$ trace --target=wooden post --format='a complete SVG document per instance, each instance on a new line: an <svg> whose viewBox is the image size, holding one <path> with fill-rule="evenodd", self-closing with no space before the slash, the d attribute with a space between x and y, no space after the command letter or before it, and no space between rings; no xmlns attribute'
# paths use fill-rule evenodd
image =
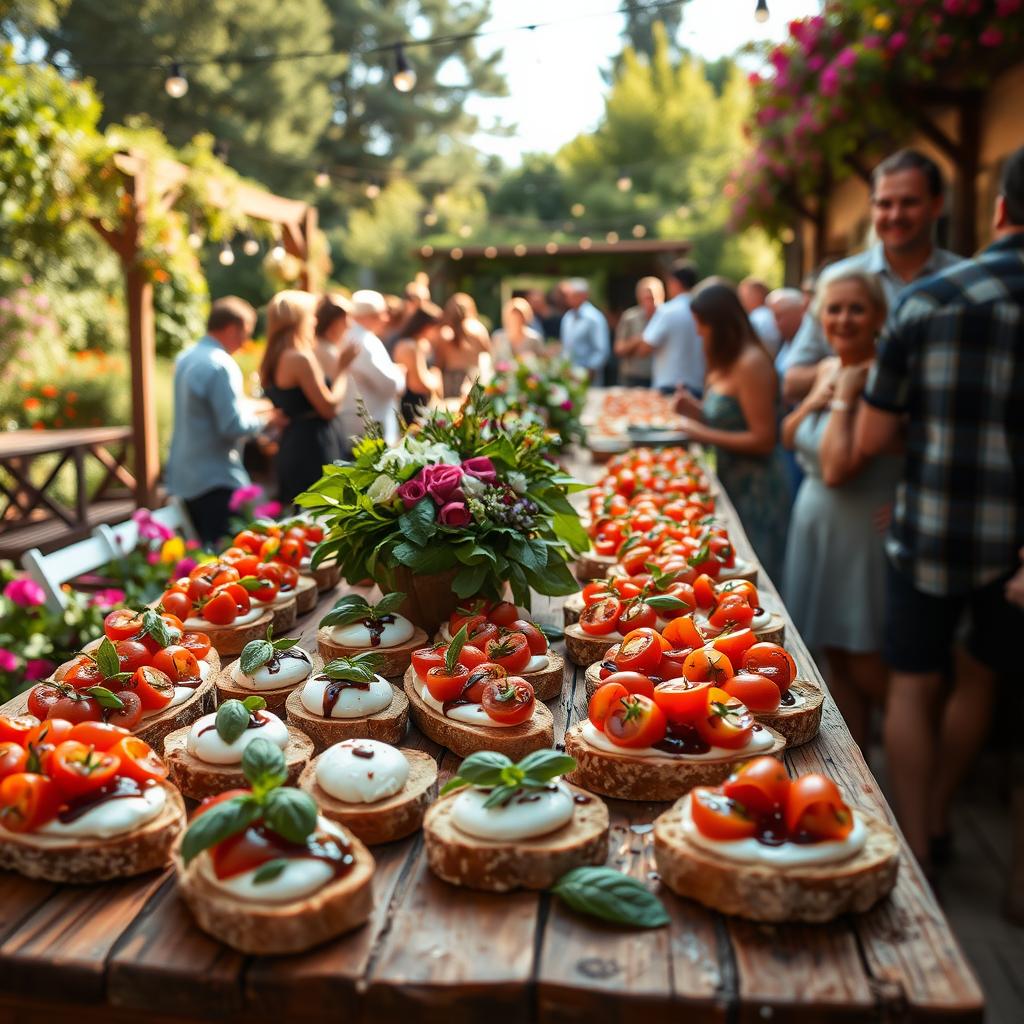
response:
<svg viewBox="0 0 1024 1024"><path fill-rule="evenodd" d="M977 184L980 155L980 101L977 94L971 92L958 105L958 121L959 135L955 167L952 236L952 248L963 256L972 256L977 248Z"/></svg>
<svg viewBox="0 0 1024 1024"><path fill-rule="evenodd" d="M301 231L304 245L304 267L299 286L312 293L318 293L323 285L320 279L320 268L316 263L313 252L313 241L318 223L318 210L311 205L306 210L301 227Z"/></svg>

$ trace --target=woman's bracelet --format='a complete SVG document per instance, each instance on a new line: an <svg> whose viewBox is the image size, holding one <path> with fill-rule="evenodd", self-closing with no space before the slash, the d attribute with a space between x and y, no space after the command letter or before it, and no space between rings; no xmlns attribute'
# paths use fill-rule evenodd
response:
<svg viewBox="0 0 1024 1024"><path fill-rule="evenodd" d="M853 409L853 405L845 400L841 399L832 399L829 407L831 411L849 412Z"/></svg>

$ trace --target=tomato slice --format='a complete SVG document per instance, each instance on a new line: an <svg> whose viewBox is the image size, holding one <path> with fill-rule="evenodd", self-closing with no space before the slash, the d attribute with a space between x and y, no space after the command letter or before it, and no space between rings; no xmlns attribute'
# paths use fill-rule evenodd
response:
<svg viewBox="0 0 1024 1024"><path fill-rule="evenodd" d="M590 636L604 636L616 631L622 606L620 600L615 597L608 597L584 609L580 617L579 624L582 630Z"/></svg>
<svg viewBox="0 0 1024 1024"><path fill-rule="evenodd" d="M583 587L582 592L582 596L585 608L607 597L616 596L617 592L608 580L592 580Z"/></svg>
<svg viewBox="0 0 1024 1024"><path fill-rule="evenodd" d="M722 841L741 840L755 836L757 831L757 823L741 803L717 790L706 787L695 787L690 793L690 810L695 825L702 834L711 839Z"/></svg>
<svg viewBox="0 0 1024 1024"><path fill-rule="evenodd" d="M722 786L722 792L728 797L737 801L753 815L762 817L781 811L786 805L790 788L790 779L782 762L771 756L760 756L740 765Z"/></svg>
<svg viewBox="0 0 1024 1024"><path fill-rule="evenodd" d="M127 730L105 722L96 722L90 721L75 724L67 735L69 739L75 740L101 751L109 750L118 744L121 739L132 734Z"/></svg>
<svg viewBox="0 0 1024 1024"><path fill-rule="evenodd" d="M713 579L705 573L697 576L693 584L694 595L699 607L707 609L714 607L715 603L715 583Z"/></svg>
<svg viewBox="0 0 1024 1024"><path fill-rule="evenodd" d="M64 795L69 798L80 796L100 788L112 780L118 773L121 762L119 757L110 751L100 751L76 740L70 739L59 744L53 753L50 764L49 773Z"/></svg>
<svg viewBox="0 0 1024 1024"><path fill-rule="evenodd" d="M810 774L793 780L790 785L785 812L785 822L788 833L795 839L806 836L814 840L840 840L845 838L853 828L853 815L842 799L837 786L831 779L819 774Z"/></svg>
<svg viewBox="0 0 1024 1024"><path fill-rule="evenodd" d="M666 716L653 700L641 694L632 694L618 700L611 708L604 722L604 733L611 742L618 746L631 749L647 748L663 739L667 730Z"/></svg>
<svg viewBox="0 0 1024 1024"><path fill-rule="evenodd" d="M712 746L727 749L741 749L749 743L753 732L754 720L746 706L720 688L713 687L708 690L706 712L696 719L696 726L701 737Z"/></svg>
<svg viewBox="0 0 1024 1024"><path fill-rule="evenodd" d="M61 792L54 781L39 774L22 772L10 775L0 782L0 825L12 832L22 833L32 831L55 817L63 803Z"/></svg>
<svg viewBox="0 0 1024 1024"><path fill-rule="evenodd" d="M780 705L781 695L776 684L762 675L742 672L721 683L721 688L747 706L749 710L757 714L765 714L777 711Z"/></svg>
<svg viewBox="0 0 1024 1024"><path fill-rule="evenodd" d="M28 715L10 716L0 715L0 742L15 742L23 745L26 738L33 729L40 724L40 718L33 714Z"/></svg>
<svg viewBox="0 0 1024 1024"><path fill-rule="evenodd" d="M147 743L137 737L128 735L122 737L110 752L120 759L119 774L129 777L142 784L153 781L162 781L168 777L169 771L157 754Z"/></svg>
<svg viewBox="0 0 1024 1024"><path fill-rule="evenodd" d="M495 721L510 725L519 724L526 721L532 716L535 702L533 686L519 676L510 675L503 679L492 678L485 684L480 702L487 715Z"/></svg>
<svg viewBox="0 0 1024 1024"><path fill-rule="evenodd" d="M711 682L693 682L684 678L680 678L663 682L654 687L653 698L670 722L681 724L693 723L704 714L707 706L707 695L712 687Z"/></svg>
<svg viewBox="0 0 1024 1024"><path fill-rule="evenodd" d="M639 673L653 673L660 663L662 656L662 647L657 634L650 631L633 630L625 635L619 647L615 662L617 667L623 671Z"/></svg>

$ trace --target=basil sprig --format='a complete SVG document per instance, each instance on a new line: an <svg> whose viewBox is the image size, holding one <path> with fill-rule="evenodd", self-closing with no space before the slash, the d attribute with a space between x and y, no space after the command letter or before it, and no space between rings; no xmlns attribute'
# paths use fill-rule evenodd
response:
<svg viewBox="0 0 1024 1024"><path fill-rule="evenodd" d="M403 592L395 592L384 596L380 601L372 605L359 595L348 595L340 599L319 623L320 627L346 625L367 619L379 620L388 615L396 613L404 601L406 596Z"/></svg>
<svg viewBox="0 0 1024 1024"><path fill-rule="evenodd" d="M503 754L487 751L472 754L463 761L459 769L459 774L451 779L441 790L442 795L467 785L492 790L484 804L484 808L505 805L517 791L526 788L543 788L553 779L576 768L576 760L570 756L554 750L542 749L531 753L517 764Z"/></svg>
<svg viewBox="0 0 1024 1024"><path fill-rule="evenodd" d="M270 661L276 651L286 651L297 645L299 641L299 637L273 639L273 629L271 624L267 630L266 638L250 641L242 650L239 661L239 667L243 674L250 676Z"/></svg>
<svg viewBox="0 0 1024 1024"><path fill-rule="evenodd" d="M586 866L572 869L557 881L551 891L573 909L613 923L643 928L658 928L669 924L669 917L662 903L640 880L607 867Z"/></svg>
<svg viewBox="0 0 1024 1024"><path fill-rule="evenodd" d="M242 771L251 788L251 792L220 803L193 820L183 838L181 852L185 865L189 864L198 854L243 831L262 817L265 826L291 843L303 843L316 830L318 807L309 795L297 789L281 787L287 776L285 757L279 747L259 736L246 747L242 760ZM258 881L268 881L281 872L271 868L275 861L262 866L264 876Z"/></svg>
<svg viewBox="0 0 1024 1024"><path fill-rule="evenodd" d="M102 708L109 710L119 710L124 708L124 701L118 696L106 687L100 686L88 687L84 692L95 699Z"/></svg>
<svg viewBox="0 0 1024 1024"><path fill-rule="evenodd" d="M180 638L177 629L172 630L158 612L152 609L146 609L142 614L142 629L140 635L144 636L149 635L160 648L164 648L177 642Z"/></svg>
<svg viewBox="0 0 1024 1024"><path fill-rule="evenodd" d="M251 714L266 707L266 702L264 698L253 695L242 700L232 699L225 700L216 711L215 723L216 731L222 740L228 744L232 744L246 732L250 721Z"/></svg>
<svg viewBox="0 0 1024 1024"><path fill-rule="evenodd" d="M356 683L368 683L373 681L377 676L384 660L381 655L370 652L365 652L351 657L339 657L327 663L319 675L333 681L348 681Z"/></svg>
<svg viewBox="0 0 1024 1024"><path fill-rule="evenodd" d="M689 610L691 605L674 595L662 594L654 594L642 597L642 601L655 610Z"/></svg>
<svg viewBox="0 0 1024 1024"><path fill-rule="evenodd" d="M449 643L445 656L445 667L449 677L454 673L460 655L467 640L468 635L466 626L463 625Z"/></svg>

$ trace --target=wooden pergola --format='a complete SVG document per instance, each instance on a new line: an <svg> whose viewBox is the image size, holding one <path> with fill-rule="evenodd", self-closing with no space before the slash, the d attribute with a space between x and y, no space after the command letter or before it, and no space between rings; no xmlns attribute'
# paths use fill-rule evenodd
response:
<svg viewBox="0 0 1024 1024"><path fill-rule="evenodd" d="M191 172L186 165L164 158L154 160L136 150L115 154L114 166L124 176L129 201L115 229L92 219L91 224L120 257L125 279L132 388L132 429L136 504L141 507L153 504L160 470L159 464L156 413L153 392L155 368L155 323L152 284L139 262L140 244L147 208L152 199L164 211L174 207ZM297 286L312 291L319 289L318 271L310 257L310 244L317 225L317 209L304 202L284 198L245 184L229 188L213 181L208 201L217 209L230 208L250 218L278 225L286 251L303 262L303 269Z"/></svg>

